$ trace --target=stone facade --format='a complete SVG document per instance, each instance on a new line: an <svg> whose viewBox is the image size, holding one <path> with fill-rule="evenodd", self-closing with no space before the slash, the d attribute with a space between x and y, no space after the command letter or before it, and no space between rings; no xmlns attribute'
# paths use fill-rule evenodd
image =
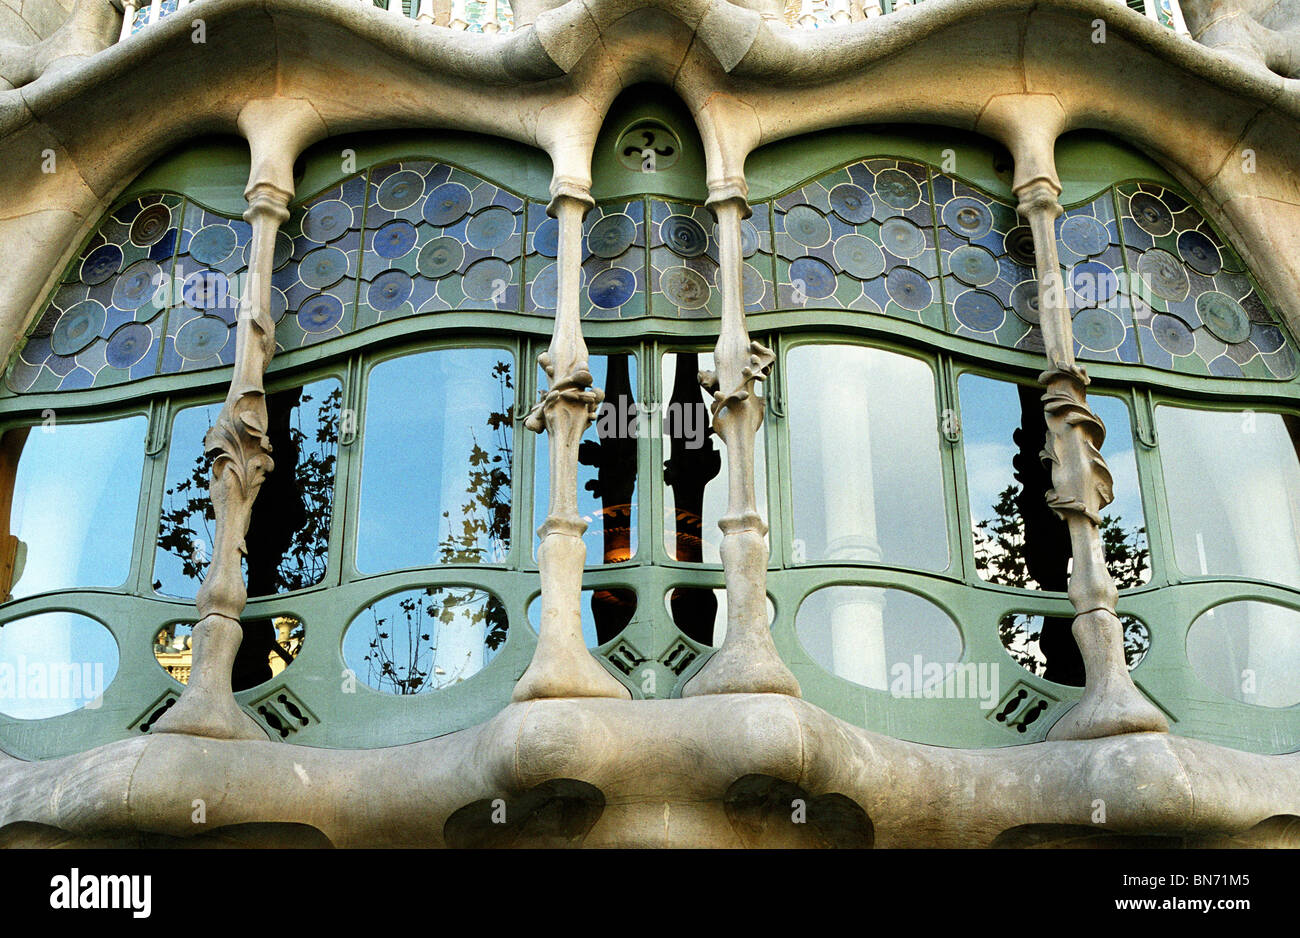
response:
<svg viewBox="0 0 1300 938"><path fill-rule="evenodd" d="M1188 4L1168 25L1110 0L929 0L916 6L736 4L721 0L580 0L516 3L511 18L456 3L390 11L346 0L195 0L169 13L117 9L106 0L79 0L58 28L44 10L7 29L0 55L0 172L2 176L0 342L12 360L69 263L127 186L154 161L203 134L235 134L247 141L248 288L242 296L228 395L207 438L216 533L195 616L192 671L180 698L144 733L59 758L31 761L0 752L0 836L9 845L151 843L253 830L264 845L325 840L337 846L512 845L665 846L1023 846L1104 842L1204 846L1293 844L1300 807L1300 754L1247 752L1184 735L1130 678L1099 514L1114 496L1102 425L1089 403L1089 374L1078 360L1056 236L1064 182L1055 161L1059 137L1083 129L1107 132L1144 152L1185 189L1240 253L1294 335L1300 328L1300 116L1285 6ZM751 211L747 159L765 145L834 128L902 123L976 133L1005 148L1013 162L1010 189L1029 233L1038 289L1048 506L1066 523L1072 560L1068 594L1087 683L1040 743L965 750L924 745L856 727L807 701L767 627L767 519L761 511L754 455L777 355L750 332L744 296L742 226ZM263 376L277 353L271 289L277 238L296 196L295 163L306 149L340 135L405 129L471 131L540 149L552 162L547 213L558 222L554 327L540 363L547 380L524 425L549 439L549 495L537 556L541 611L536 648L506 707L484 723L400 747L332 750L274 742L231 692L247 589L240 566L254 505L275 471ZM667 700L638 699L588 652L580 632L586 525L576 505L580 442L606 392L594 382L581 312L583 223L593 206L593 152L611 104L625 88L649 82L683 101L703 142L705 205L716 228L718 315L713 370L699 375L728 458L721 545L727 637ZM192 823L193 799L208 804L205 829ZM806 804L806 823L792 823L791 803Z"/></svg>

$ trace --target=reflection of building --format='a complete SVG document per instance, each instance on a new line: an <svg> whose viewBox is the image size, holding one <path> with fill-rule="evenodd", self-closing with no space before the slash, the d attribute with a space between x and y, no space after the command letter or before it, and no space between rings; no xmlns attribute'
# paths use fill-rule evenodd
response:
<svg viewBox="0 0 1300 938"><path fill-rule="evenodd" d="M189 626L181 633L174 624L158 632L154 642L154 655L160 666L174 679L182 684L188 683L192 661L192 639ZM303 635L300 623L286 615L274 618L276 633L276 647L267 657L272 676L280 674L298 653L302 645Z"/></svg>
<svg viewBox="0 0 1300 938"><path fill-rule="evenodd" d="M113 789L143 747L180 765L189 798L218 776L228 788L209 824L305 825L336 844L501 843L530 836L522 820L495 830L483 806L501 797L523 818L562 805L563 841L613 845L801 843L1023 845L1164 836L1177 843L1279 843L1300 808L1300 459L1296 459L1300 280L1294 89L1263 65L1284 58L1210 26L1201 0L1127 7L1113 0L848 2L610 0L391 4L216 0L126 6L79 0L64 29L54 8L11 30L41 42L3 61L33 116L4 125L1 334L9 355L0 407L0 562L6 623L57 611L122 650L101 708L61 713L35 729L0 720L0 821L93 836L147 815L178 838L194 835L189 817L146 784ZM290 795L267 779L338 770L372 782L365 802L326 784ZM144 645L175 621L195 621L193 645L148 657ZM76 770L87 805L28 796ZM180 760L190 734L223 740L197 764ZM1122 616L1150 641L1126 664ZM1022 667L1007 649L1025 654L1024 626L1046 668ZM790 825L794 797L805 799L817 823ZM629 419L590 423L604 400ZM50 632L77 657L72 625Z"/></svg>

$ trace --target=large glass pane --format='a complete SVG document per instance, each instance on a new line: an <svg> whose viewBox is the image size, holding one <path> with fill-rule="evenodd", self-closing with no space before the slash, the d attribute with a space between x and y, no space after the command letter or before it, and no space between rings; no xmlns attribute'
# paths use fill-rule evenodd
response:
<svg viewBox="0 0 1300 938"><path fill-rule="evenodd" d="M793 552L796 562L882 562L938 570L948 566L945 499L933 373L927 364L914 358L877 349L848 345L803 345L789 352L786 378L792 478Z"/></svg>
<svg viewBox="0 0 1300 938"><path fill-rule="evenodd" d="M977 570L985 580L1009 586L1065 592L1068 585L1071 551L1066 524L1046 505L1045 493L1052 487L1050 473L1040 458L1046 435L1041 386L1013 383L967 374L960 378L961 421ZM1092 393L1088 402L1108 429L1102 452L1113 479L1114 501L1102 511L1102 533L1109 570L1121 589L1149 581L1149 556L1128 408L1120 398Z"/></svg>
<svg viewBox="0 0 1300 938"><path fill-rule="evenodd" d="M0 544L0 574L8 599L56 590L89 587L118 587L125 583L130 567L143 467L147 418L136 416L93 423L66 423L53 417L43 425L7 431L0 446L0 493L9 489L8 511L0 514L8 524Z"/></svg>
<svg viewBox="0 0 1300 938"><path fill-rule="evenodd" d="M320 583L326 571L341 407L341 386L337 380L328 379L267 394L268 432L274 468L266 477L252 510L243 565L250 596L270 595ZM209 495L210 460L204 452L204 438L220 413L221 404L213 403L179 410L173 422L154 570L154 590L169 595L193 599L205 575L213 544L215 516ZM273 634L268 622L265 634Z"/></svg>
<svg viewBox="0 0 1300 938"><path fill-rule="evenodd" d="M507 637L508 623L504 607L496 597L486 591L464 587L429 587L392 594L371 604L350 623L342 643L345 665L368 686L391 694L406 695L433 692L468 679L489 664Z"/></svg>
<svg viewBox="0 0 1300 938"><path fill-rule="evenodd" d="M1300 611L1258 601L1237 601L1222 604L1207 611L1197 618L1187 634L1187 654L1190 665L1200 679L1220 693L1234 700L1263 707L1284 708L1300 703Z"/></svg>
<svg viewBox="0 0 1300 938"><path fill-rule="evenodd" d="M60 715L83 707L98 708L103 691L113 680L119 664L119 650L111 633L100 622L82 615L59 611L39 614L6 623L0 630L0 713L23 719L39 719Z"/></svg>
<svg viewBox="0 0 1300 938"><path fill-rule="evenodd" d="M378 573L406 567L452 563L503 563L509 553L514 409L514 361L511 353L495 347L433 350L384 361L371 369L368 386L356 553L356 565L362 573Z"/></svg>
<svg viewBox="0 0 1300 938"><path fill-rule="evenodd" d="M589 565L621 563L632 559L636 551L636 487L638 438L648 424L647 416L636 407L637 370L635 357L627 352L608 355L593 355L588 359L595 386L604 390L604 399L595 421L584 433L579 450L578 485L578 511L588 526L583 536ZM541 433L536 439L534 517L534 530L541 525L547 516L550 495L549 436ZM546 388L548 380L539 368L539 387ZM534 551L540 541L534 537Z"/></svg>
<svg viewBox="0 0 1300 938"><path fill-rule="evenodd" d="M666 550L671 558L686 562L720 563L721 533L717 524L727 509L727 454L725 445L715 435L711 427L710 397L699 384L698 373L716 370L712 352L677 352L665 354L662 360L662 389L667 399L663 404L662 423L664 462L664 529ZM755 476L757 512L767 519L767 503L764 430L761 426L755 441ZM755 386L761 396L762 384Z"/></svg>
<svg viewBox="0 0 1300 938"><path fill-rule="evenodd" d="M984 580L1008 586L1064 592L1068 589L1071 549L1067 525L1046 505L1045 494L1052 486L1050 472L1039 457L1045 446L1046 430L1041 386L1012 383L969 374L960 377L961 422L976 569ZM1108 430L1101 450L1112 476L1114 501L1101 512L1101 532L1109 571L1120 589L1141 585L1150 579L1149 553L1136 466L1129 410L1123 401L1111 395L1089 394L1088 402ZM1085 680L1083 662L1071 630L1072 616L1044 616L1037 632L1036 659L1045 678L1065 685L1082 686Z"/></svg>
<svg viewBox="0 0 1300 938"><path fill-rule="evenodd" d="M1239 575L1300 587L1300 460L1297 456L1300 419L1273 413L1210 411L1160 405L1156 411L1159 444L1177 565L1189 575Z"/></svg>

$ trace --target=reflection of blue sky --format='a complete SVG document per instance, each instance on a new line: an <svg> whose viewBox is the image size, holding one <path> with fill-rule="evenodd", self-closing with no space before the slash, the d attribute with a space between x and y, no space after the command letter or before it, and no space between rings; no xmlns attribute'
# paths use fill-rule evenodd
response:
<svg viewBox="0 0 1300 938"><path fill-rule="evenodd" d="M1002 490L1014 483L1012 459L1018 450L1011 436L1020 425L1021 407L1016 385L968 373L959 379L962 432L972 523L995 518L994 507ZM1118 516L1127 532L1144 525L1129 411L1124 401L1112 395L1089 393L1088 402L1106 426L1107 434L1102 452L1113 478L1114 501L1101 514Z"/></svg>
<svg viewBox="0 0 1300 938"><path fill-rule="evenodd" d="M432 597L423 589L410 590L384 597L362 611L349 626L343 638L343 653L346 666L364 683L392 694L393 684L377 680L381 659L386 656L394 665L399 678L407 678L412 661L419 670L428 672L428 680L420 692L431 692L467 679L477 673L492 660L499 649L488 649L485 640L489 626L482 616L474 622L474 614L483 612L488 600L486 591L453 587L437 590ZM465 600L451 605L449 621L441 621L439 613L449 595ZM408 597L419 602L409 620L399 604ZM380 631L386 635L383 655L369 647Z"/></svg>
<svg viewBox="0 0 1300 938"><path fill-rule="evenodd" d="M76 710L95 700L111 682L117 671L119 656L117 644L106 627L88 617L62 611L39 614L10 622L0 628L0 712L21 719L47 718Z"/></svg>
<svg viewBox="0 0 1300 938"><path fill-rule="evenodd" d="M165 494L191 477L197 461L204 452L206 434L221 413L221 401L182 409L175 416L169 437L169 454L164 485L163 512L182 508L190 498L202 496L207 505L208 475L206 468L202 474L203 485L175 495ZM292 426L304 434L304 458L310 449L317 446L316 437L327 396L339 387L337 379L326 379L303 386L303 397L311 399L293 408L290 418ZM184 598L194 598L201 581L185 575L182 558L160 547L155 552L153 579L161 583L159 593ZM211 554L215 522L204 517L202 510L189 513L184 525L195 534L191 554L204 570Z"/></svg>
<svg viewBox="0 0 1300 938"><path fill-rule="evenodd" d="M196 460L204 453L204 437L220 413L221 403L215 403L186 408L176 413L169 437L169 453L164 485L163 512L182 508L189 498L207 493L205 489L197 492L191 490L171 495L166 494L191 477ZM199 581L184 575L182 559L169 551L157 547L155 554L154 581L162 583L158 591L168 595L191 598L196 595ZM211 552L214 522L205 518L202 512L190 512L185 524L194 533L194 554L204 569Z"/></svg>
<svg viewBox="0 0 1300 938"><path fill-rule="evenodd" d="M145 416L137 416L115 420L80 424L57 422L50 427L34 426L27 437L17 468L11 515L11 531L25 546L25 556L12 591L15 598L66 588L122 586L129 573L144 457Z"/></svg>
<svg viewBox="0 0 1300 938"><path fill-rule="evenodd" d="M595 565L603 562L604 546L602 519L602 503L586 486L597 478L597 467L579 463L578 468L578 512L588 526L583 538L587 551L586 564ZM550 499L549 433L535 435L533 547L534 558L539 542L534 530L545 521ZM608 372L609 356L592 354L588 360L595 387L605 391L607 404L613 408L614 403L608 389ZM634 556L637 546L637 491L634 485L630 516L630 550ZM638 364L634 355L628 354L628 370L633 402L638 402ZM599 442L597 419L584 432L582 441ZM546 389L550 381L539 367L537 380L539 389ZM625 423L615 415L604 420L617 420L612 425L622 427ZM629 432L637 432L636 424L631 424ZM622 520L615 515L611 520L617 524Z"/></svg>
<svg viewBox="0 0 1300 938"><path fill-rule="evenodd" d="M514 391L504 393L492 370L498 362L509 363L514 380L513 355L502 349L470 348L435 350L383 361L371 370L368 383L356 553L357 568L367 574L438 563L439 546L451 533L460 534L465 517L463 509L469 500L470 455L475 444L496 456L498 447L497 433L487 424L490 413L503 412L513 404ZM483 562L503 562L505 554L494 555L486 537L479 538ZM506 420L504 428L508 436L512 429Z"/></svg>

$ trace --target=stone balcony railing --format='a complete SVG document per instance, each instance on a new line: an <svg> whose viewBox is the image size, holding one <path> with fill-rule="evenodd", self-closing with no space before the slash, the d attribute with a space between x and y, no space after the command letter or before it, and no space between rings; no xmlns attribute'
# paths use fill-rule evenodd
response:
<svg viewBox="0 0 1300 938"><path fill-rule="evenodd" d="M462 31L492 33L512 30L516 21L509 0L355 0L360 3L382 8L396 15L422 23ZM782 20L792 28L816 29L863 21L915 5L920 0L786 0L783 11L764 11L765 18ZM142 4L137 0L124 0L124 17L120 39L125 38L189 5L192 0L155 0ZM1189 34L1178 0L1133 0L1126 5L1155 22L1182 35Z"/></svg>

